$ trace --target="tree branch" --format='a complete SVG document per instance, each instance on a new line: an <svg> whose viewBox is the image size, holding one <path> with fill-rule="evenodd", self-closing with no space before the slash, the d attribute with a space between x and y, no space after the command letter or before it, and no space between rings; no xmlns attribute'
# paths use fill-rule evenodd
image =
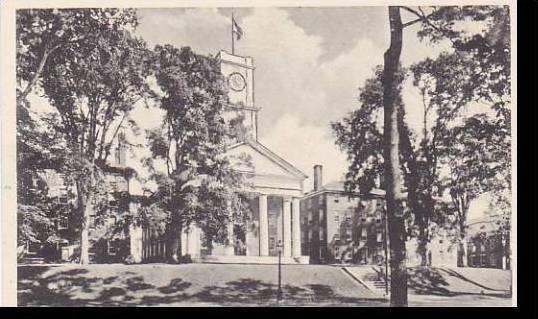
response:
<svg viewBox="0 0 538 319"><path fill-rule="evenodd" d="M33 87L37 82L42 72L46 62L51 53L52 53L57 49L61 46L60 45L56 45L56 46L49 50L50 49L45 48L43 55L36 71L33 77L30 81L26 87L18 97L18 99L23 100L25 99Z"/></svg>
<svg viewBox="0 0 538 319"><path fill-rule="evenodd" d="M455 43L452 37L448 36L445 31L440 28L431 22L429 19L432 15L436 13L436 11L433 12L427 15L426 16L421 8L422 7L418 7L420 12L417 12L417 11L405 6L403 6L399 7L417 16L418 18L403 25L405 26L403 27L411 25L419 21L421 21L425 23L431 27L438 32L444 34L450 42L454 45Z"/></svg>

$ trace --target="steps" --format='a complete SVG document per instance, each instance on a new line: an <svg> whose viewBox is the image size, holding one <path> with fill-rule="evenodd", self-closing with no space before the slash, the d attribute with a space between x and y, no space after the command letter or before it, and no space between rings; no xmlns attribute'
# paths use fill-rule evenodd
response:
<svg viewBox="0 0 538 319"><path fill-rule="evenodd" d="M384 269L380 267L374 266L352 266L348 267L343 267L343 270L354 279L358 281L369 289L373 292L380 296L387 297L387 288L385 284ZM390 281L389 279L388 291L390 292Z"/></svg>
<svg viewBox="0 0 538 319"><path fill-rule="evenodd" d="M40 257L23 257L20 262L22 264L43 264L45 263L44 258Z"/></svg>
<svg viewBox="0 0 538 319"><path fill-rule="evenodd" d="M380 278L377 274L371 273L367 275L362 279L365 281L371 286L375 287L376 290L381 290L384 294L386 290L385 282L384 278Z"/></svg>
<svg viewBox="0 0 538 319"><path fill-rule="evenodd" d="M278 264L278 257L274 256L229 256L207 255L208 256L196 257L192 258L193 262L198 263L212 263L235 264ZM309 264L308 256L302 256L300 257L281 257L281 264Z"/></svg>

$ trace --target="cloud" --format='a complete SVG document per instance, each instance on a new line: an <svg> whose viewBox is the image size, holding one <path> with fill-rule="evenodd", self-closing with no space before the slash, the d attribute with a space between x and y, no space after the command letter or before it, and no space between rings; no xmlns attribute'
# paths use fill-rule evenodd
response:
<svg viewBox="0 0 538 319"><path fill-rule="evenodd" d="M288 114L281 117L275 124L271 133L266 136L261 142L277 154L285 159L309 176L304 185L304 191L312 190L313 180L312 172L314 163L323 165L323 177L324 183L330 182L334 180L342 180L348 166L345 154L340 151L335 145L328 127L322 127L304 124L301 124L299 118Z"/></svg>
<svg viewBox="0 0 538 319"><path fill-rule="evenodd" d="M259 127L260 139L284 158L289 160L310 175L313 164L324 164L325 180L340 179L347 169L346 157L336 148L330 128L330 122L340 120L350 111L357 107L358 88L372 75L372 69L383 62L383 49L378 42L364 35L355 40L350 50L344 51L329 60L322 58L325 50L321 36L308 33L294 22L288 11L276 8L256 8L246 14L237 14L238 21L245 33L243 38L236 42L236 54L253 57L255 65L255 97L257 105L262 108L259 114ZM142 12L143 37L151 34L152 43L171 43L177 46L189 45L202 54L214 53L229 46L229 18L215 9L198 9L194 10ZM307 181L304 187L309 188L311 183Z"/></svg>
<svg viewBox="0 0 538 319"><path fill-rule="evenodd" d="M216 8L176 9L166 9L139 9L141 18L140 25L137 30L137 34L145 39L151 47L157 44L172 44L178 47L185 46L190 46L196 51L202 54L207 54L216 53L215 47L226 48L230 45L229 29L230 19L220 14Z"/></svg>
<svg viewBox="0 0 538 319"><path fill-rule="evenodd" d="M293 22L287 11L274 8L254 9L252 13L241 21L246 36L236 44L237 53L252 56L256 65L255 78L256 102L262 109L260 113L260 135L269 134L272 124L284 114L293 114L303 123L327 126L330 121L337 120L356 106L357 88L371 73L372 67L381 62L382 52L371 40L362 37L350 51L342 53L332 60L320 63L324 51L322 37L306 33L303 29Z"/></svg>

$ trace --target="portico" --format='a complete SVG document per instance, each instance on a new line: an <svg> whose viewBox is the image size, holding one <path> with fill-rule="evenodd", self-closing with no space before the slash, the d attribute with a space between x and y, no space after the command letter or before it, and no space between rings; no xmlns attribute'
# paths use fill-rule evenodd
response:
<svg viewBox="0 0 538 319"><path fill-rule="evenodd" d="M259 108L254 104L254 67L252 58L232 55L222 50L217 56L220 61L222 74L228 79L230 103L228 107L227 117L232 118L242 116L247 135L241 142L231 145L227 149L226 155L230 160L234 169L247 177L248 187L244 190L252 195L249 205L251 213L246 222L238 222L231 219L226 228L228 236L225 244L207 243L201 231L192 226L185 234L185 242L192 243L184 246L184 253L199 261L225 262L269 263L276 262L278 254L277 244L282 243L282 262L287 263L308 263L308 256L301 256L300 199L303 195L303 182L307 177L304 173L266 147L259 141L257 120ZM234 160L248 158L248 164L243 160Z"/></svg>

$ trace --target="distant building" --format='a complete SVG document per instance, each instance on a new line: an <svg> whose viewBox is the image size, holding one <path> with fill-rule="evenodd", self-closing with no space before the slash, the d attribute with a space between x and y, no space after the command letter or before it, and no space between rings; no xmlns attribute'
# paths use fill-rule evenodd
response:
<svg viewBox="0 0 538 319"><path fill-rule="evenodd" d="M391 245L385 239L387 232L386 224L384 190L377 188L372 189L367 195L356 192L350 193L345 191L344 182L332 182L322 185L322 166L317 164L314 168L314 188L301 199L302 255L310 255L310 262L315 264L342 263L380 265L385 263L386 245ZM457 267L457 247L449 233L439 229L430 241L427 256L429 266L444 266ZM406 242L406 257L408 266L417 266L421 264L421 260L417 253L417 243L416 238L408 238Z"/></svg>
<svg viewBox="0 0 538 319"><path fill-rule="evenodd" d="M469 221L467 225L467 234L466 238L467 248L467 265L471 267L496 268L503 269L511 269L510 256L510 235L508 232L502 233L501 228L502 219L501 216L492 216L486 215Z"/></svg>
<svg viewBox="0 0 538 319"><path fill-rule="evenodd" d="M322 166L317 164L314 168L314 190L307 194L301 199L302 247L302 255L309 255L311 263L343 263L366 264L382 264L385 259L385 219L383 210L384 204L384 191L377 189L372 190L369 194L354 193L350 194L345 191L343 182L332 182L322 186Z"/></svg>
<svg viewBox="0 0 538 319"><path fill-rule="evenodd" d="M90 255L93 261L97 262L122 261L131 254L129 242L130 233L122 228L122 223L136 214L140 206L141 197L132 193L129 184L135 170L125 166L125 146L120 142L124 136L120 131L114 152L114 159L112 163L101 167L104 174L104 186L107 197L103 208L99 214L91 215L89 219L90 241ZM42 242L27 242L22 249L24 257L33 257L42 258L46 261L70 261L76 256L80 246L80 217L72 213L76 206L76 186L68 183L65 175L53 169L46 169L38 173L40 181L46 183L47 195L55 209L54 216L50 216L54 224L54 234Z"/></svg>

